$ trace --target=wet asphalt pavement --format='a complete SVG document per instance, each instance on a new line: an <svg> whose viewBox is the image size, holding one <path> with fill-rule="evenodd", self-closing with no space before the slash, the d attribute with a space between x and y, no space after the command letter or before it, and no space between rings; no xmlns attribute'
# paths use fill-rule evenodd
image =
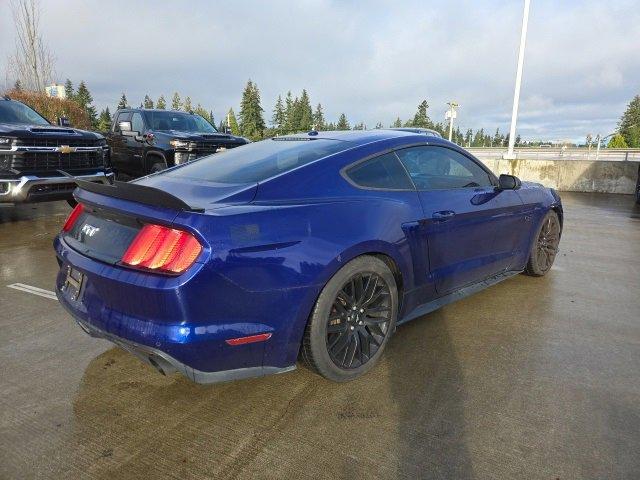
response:
<svg viewBox="0 0 640 480"><path fill-rule="evenodd" d="M288 374L202 387L177 376L164 377L129 354L82 332L55 300L6 287L16 282L52 291L57 266L51 243L69 211L65 202L0 209L0 479L233 478L360 478L543 479L640 478L640 211L630 195L563 194L566 223L555 268L545 278L516 277L399 328L378 366L363 378L348 384L330 383L301 367Z"/></svg>

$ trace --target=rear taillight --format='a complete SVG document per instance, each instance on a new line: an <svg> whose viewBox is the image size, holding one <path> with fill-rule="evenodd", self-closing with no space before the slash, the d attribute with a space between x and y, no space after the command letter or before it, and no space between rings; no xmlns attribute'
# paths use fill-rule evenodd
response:
<svg viewBox="0 0 640 480"><path fill-rule="evenodd" d="M144 226L127 249L122 258L122 263L131 266L171 273L181 273L191 266L195 261L202 249L201 245L193 235L186 231L173 229L158 225L149 224Z"/></svg>
<svg viewBox="0 0 640 480"><path fill-rule="evenodd" d="M69 215L63 226L62 231L66 232L70 231L77 220L84 210L84 204L78 203Z"/></svg>

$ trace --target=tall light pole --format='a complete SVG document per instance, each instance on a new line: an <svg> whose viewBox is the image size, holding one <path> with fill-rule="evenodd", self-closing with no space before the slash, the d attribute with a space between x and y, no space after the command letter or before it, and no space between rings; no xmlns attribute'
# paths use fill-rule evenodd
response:
<svg viewBox="0 0 640 480"><path fill-rule="evenodd" d="M511 159L515 159L514 151L516 124L518 111L523 65L527 31L529 11L530 4L530 0L525 0L523 16L517 69L515 85L514 97L510 130L508 151L504 158Z"/></svg>
<svg viewBox="0 0 640 480"><path fill-rule="evenodd" d="M456 108L460 105L454 101L452 101L447 103L448 104L450 108L449 109L446 113L445 118L447 118L450 120L448 141L452 141L453 123L454 118L456 118Z"/></svg>

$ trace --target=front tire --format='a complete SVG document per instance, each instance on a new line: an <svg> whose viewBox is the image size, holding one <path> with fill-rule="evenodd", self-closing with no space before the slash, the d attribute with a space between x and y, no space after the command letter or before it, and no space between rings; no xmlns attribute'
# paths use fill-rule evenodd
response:
<svg viewBox="0 0 640 480"><path fill-rule="evenodd" d="M384 261L372 256L361 256L348 263L335 274L325 286L319 296L305 331L300 355L310 369L330 380L338 382L346 382L361 376L370 370L378 361L395 327L398 311L398 291L393 273Z"/></svg>
<svg viewBox="0 0 640 480"><path fill-rule="evenodd" d="M530 254L525 270L525 274L532 276L544 276L550 270L557 255L561 232L561 228L559 218L555 211L550 210L545 216L536 236L536 239L531 249Z"/></svg>
<svg viewBox="0 0 640 480"><path fill-rule="evenodd" d="M150 170L151 175L152 174L160 172L166 169L167 167L165 163L163 162L158 162L153 164Z"/></svg>

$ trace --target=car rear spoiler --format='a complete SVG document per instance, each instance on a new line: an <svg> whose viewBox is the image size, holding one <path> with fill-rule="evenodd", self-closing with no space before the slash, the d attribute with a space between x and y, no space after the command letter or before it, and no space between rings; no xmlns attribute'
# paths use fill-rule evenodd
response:
<svg viewBox="0 0 640 480"><path fill-rule="evenodd" d="M133 183L117 181L111 184L96 183L76 178L66 172L59 170L60 173L67 177L72 178L78 187L87 191L115 198L141 203L148 205L193 212L204 212L204 208L191 206L186 203L177 197L165 191L156 188Z"/></svg>

